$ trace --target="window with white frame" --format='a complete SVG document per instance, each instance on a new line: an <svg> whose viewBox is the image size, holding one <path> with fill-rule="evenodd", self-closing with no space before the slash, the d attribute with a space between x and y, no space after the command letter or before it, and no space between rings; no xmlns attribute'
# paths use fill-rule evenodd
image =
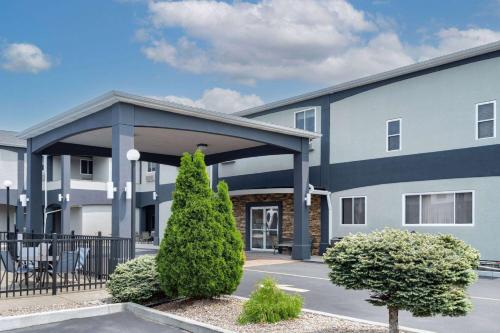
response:
<svg viewBox="0 0 500 333"><path fill-rule="evenodd" d="M316 131L315 121L316 115L316 111L313 107L313 109L309 109L295 112L295 128L309 131L314 132Z"/></svg>
<svg viewBox="0 0 500 333"><path fill-rule="evenodd" d="M449 192L421 194L409 194L404 196L404 225L473 225L473 191L465 191L463 192Z"/></svg>
<svg viewBox="0 0 500 333"><path fill-rule="evenodd" d="M401 150L401 124L402 120L400 119L393 119L395 120L390 120L386 122L386 133L387 137L386 144L386 149L388 152L391 151L396 151Z"/></svg>
<svg viewBox="0 0 500 333"><path fill-rule="evenodd" d="M341 199L341 224L348 224L361 225L366 224L366 197L345 197Z"/></svg>
<svg viewBox="0 0 500 333"><path fill-rule="evenodd" d="M152 162L147 162L147 172L150 173L154 173L156 170L156 164Z"/></svg>
<svg viewBox="0 0 500 333"><path fill-rule="evenodd" d="M93 160L90 158L82 158L80 161L80 171L81 175L92 175L93 173Z"/></svg>
<svg viewBox="0 0 500 333"><path fill-rule="evenodd" d="M493 138L496 136L496 101L487 102L476 104L476 139Z"/></svg>

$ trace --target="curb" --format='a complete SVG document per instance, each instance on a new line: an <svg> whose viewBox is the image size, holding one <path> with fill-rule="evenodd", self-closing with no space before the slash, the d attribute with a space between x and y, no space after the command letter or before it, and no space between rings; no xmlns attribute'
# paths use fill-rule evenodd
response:
<svg viewBox="0 0 500 333"><path fill-rule="evenodd" d="M121 312L130 312L143 319L161 324L167 325L182 329L194 333L235 333L235 332L183 317L148 308L144 306L133 303L119 303L115 304L109 304L97 306L64 310L44 312L32 314L4 317L0 318L0 332L60 322L73 319L86 318L108 315Z"/></svg>
<svg viewBox="0 0 500 333"><path fill-rule="evenodd" d="M338 319L347 320L358 323L376 326L380 326L388 329L388 324L380 322L373 321L361 319L357 318L325 312L308 309L302 309L302 312L320 315ZM436 333L431 331L413 328L402 326L400 326L399 329L409 333ZM230 295L230 297L241 300L247 300L250 298L234 295Z"/></svg>

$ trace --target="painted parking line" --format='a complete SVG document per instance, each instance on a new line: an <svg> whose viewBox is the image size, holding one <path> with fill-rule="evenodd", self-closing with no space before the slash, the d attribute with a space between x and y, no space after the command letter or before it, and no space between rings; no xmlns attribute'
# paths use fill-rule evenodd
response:
<svg viewBox="0 0 500 333"><path fill-rule="evenodd" d="M263 270L249 269L243 269L246 271L256 272L261 273L279 275L290 276L294 277L305 278L321 280L330 281L328 278L317 277L311 276L301 275L286 273L276 272Z"/></svg>
<svg viewBox="0 0 500 333"><path fill-rule="evenodd" d="M296 288L291 285L284 285L278 284L277 287L282 290L287 291L301 293L305 293L310 291L306 289Z"/></svg>
<svg viewBox="0 0 500 333"><path fill-rule="evenodd" d="M288 276L301 278L314 279L319 280L330 281L330 279L326 278L318 277L303 275L294 274L278 272L269 271L263 270L249 269L245 269L245 271L248 271L261 273L279 275ZM500 302L500 299L494 298L483 297L475 296L469 296L473 299L484 300L491 301Z"/></svg>

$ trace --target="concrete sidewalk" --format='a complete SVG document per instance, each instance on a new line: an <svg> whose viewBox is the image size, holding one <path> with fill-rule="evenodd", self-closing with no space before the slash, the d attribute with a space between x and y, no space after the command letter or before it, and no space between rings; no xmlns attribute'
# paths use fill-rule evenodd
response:
<svg viewBox="0 0 500 333"><path fill-rule="evenodd" d="M50 295L32 295L19 297L3 298L0 302L0 316L8 316L58 310L91 306L100 305L110 303L110 296L104 287L103 289L96 290L62 293L54 296Z"/></svg>

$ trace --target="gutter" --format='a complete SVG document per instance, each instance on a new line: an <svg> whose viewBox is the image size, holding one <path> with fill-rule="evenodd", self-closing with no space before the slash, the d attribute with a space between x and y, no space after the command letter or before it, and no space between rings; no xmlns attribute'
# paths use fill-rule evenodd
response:
<svg viewBox="0 0 500 333"><path fill-rule="evenodd" d="M310 195L321 195L326 196L328 208L328 228L329 226L328 235L330 241L333 237L333 227L332 223L333 223L332 219L333 215L333 210L332 206L331 197L332 192L325 190L319 190L315 189L313 185L309 184L309 192L308 192L306 200L308 204L309 207L310 205Z"/></svg>

